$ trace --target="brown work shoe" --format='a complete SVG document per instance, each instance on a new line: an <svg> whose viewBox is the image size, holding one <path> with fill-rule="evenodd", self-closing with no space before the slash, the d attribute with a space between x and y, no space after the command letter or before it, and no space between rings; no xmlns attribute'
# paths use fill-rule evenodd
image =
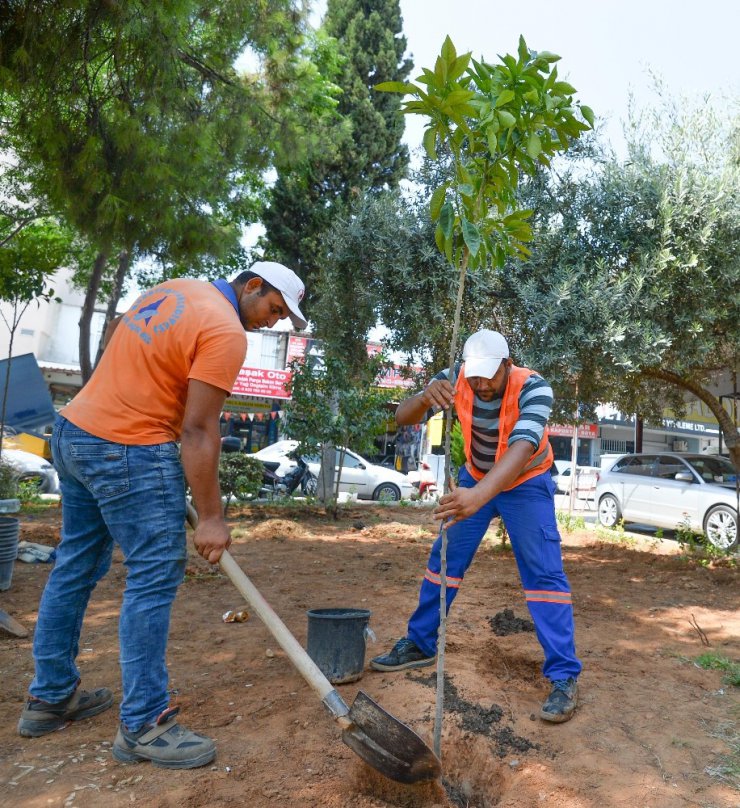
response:
<svg viewBox="0 0 740 808"><path fill-rule="evenodd" d="M29 698L22 712L18 725L18 733L24 737L39 737L54 731L65 728L71 722L91 717L110 708L113 702L113 695L111 689L103 688L92 691L82 690L78 688L66 699L57 703L49 703L33 697Z"/></svg>

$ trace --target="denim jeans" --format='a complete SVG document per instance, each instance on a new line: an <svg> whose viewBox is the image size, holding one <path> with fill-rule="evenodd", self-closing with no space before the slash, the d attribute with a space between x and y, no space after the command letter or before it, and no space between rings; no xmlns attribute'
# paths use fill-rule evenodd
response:
<svg viewBox="0 0 740 808"><path fill-rule="evenodd" d="M563 569L560 537L555 516L554 501L555 487L549 471L529 479L512 489L498 494L472 515L448 529L446 606L448 611L492 519L500 515L509 535L527 605L534 623L537 636L545 655L543 674L552 681L578 676L582 667L575 650L573 610L569 582ZM436 653L437 637L440 619L441 534L433 546L419 594L419 603L408 624L407 635L423 651L431 657ZM470 489L477 483L464 466L460 471L458 485Z"/></svg>
<svg viewBox="0 0 740 808"><path fill-rule="evenodd" d="M29 690L33 696L52 703L61 701L74 691L80 676L76 663L83 617L92 591L110 567L114 543L121 547L127 572L119 622L119 645L123 693L120 710L122 722L133 732L155 719L168 705L168 676L165 659L172 603L184 575L186 555L184 478L177 445L171 442L146 446L115 444L92 435L59 416L52 435L52 456L60 478L62 498L62 532L56 560L41 598L33 646L36 673Z"/></svg>

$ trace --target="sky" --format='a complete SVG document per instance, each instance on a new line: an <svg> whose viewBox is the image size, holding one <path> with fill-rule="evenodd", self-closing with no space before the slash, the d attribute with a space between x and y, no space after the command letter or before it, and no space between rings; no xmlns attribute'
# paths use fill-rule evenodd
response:
<svg viewBox="0 0 740 808"><path fill-rule="evenodd" d="M631 89L639 105L651 102L649 68L661 76L672 96L711 94L719 103L733 92L736 102L740 94L740 62L737 57L740 26L740 0L526 0L522 2L502 2L498 0L400 0L404 32L415 67L410 77L419 75L422 67L432 68L447 33L460 53L472 50L473 57L495 63L499 54L516 53L519 35L523 34L530 48L560 54L559 75L578 89L577 100L591 107L606 125L606 135L619 155L622 151L621 123L626 117ZM412 148L420 145L423 132L423 117L407 116L406 142ZM325 12L325 3L316 3L315 17Z"/></svg>
<svg viewBox="0 0 740 808"><path fill-rule="evenodd" d="M562 57L558 74L579 90L575 100L591 107L604 127L605 135L618 154L623 154L622 122L626 119L631 91L639 107L656 100L651 88L650 69L661 77L672 96L710 94L719 105L728 97L740 98L740 60L737 56L737 42L740 30L740 0L530 0L504 3L499 0L400 0L404 34L407 39L407 55L413 59L412 79L419 75L423 67L432 68L446 35L450 36L459 54L470 50L475 58L495 62L500 54L515 53L521 33L531 49L552 51ZM404 140L412 151L420 146L424 125L422 116L407 115ZM326 1L313 3L312 23L318 25L326 9ZM261 228L251 228L245 240L252 244ZM133 300L135 289L128 296Z"/></svg>

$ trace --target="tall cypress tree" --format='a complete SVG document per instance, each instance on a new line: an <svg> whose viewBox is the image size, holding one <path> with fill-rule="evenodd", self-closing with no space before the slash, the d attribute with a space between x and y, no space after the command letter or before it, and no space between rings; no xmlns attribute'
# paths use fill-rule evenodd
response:
<svg viewBox="0 0 740 808"><path fill-rule="evenodd" d="M403 34L399 0L329 0L323 27L323 32L336 39L343 60L336 81L342 91L337 107L344 123L325 135L327 146L321 158L314 158L299 168L280 171L263 219L266 228L265 247L269 257L283 261L298 272L311 285L312 276L321 264L321 238L336 218L348 209L350 203L363 193L396 187L405 174L408 163L408 150L401 142L404 126L398 95L374 92L373 87L383 81L404 81L412 68L411 60L404 58L406 40Z"/></svg>

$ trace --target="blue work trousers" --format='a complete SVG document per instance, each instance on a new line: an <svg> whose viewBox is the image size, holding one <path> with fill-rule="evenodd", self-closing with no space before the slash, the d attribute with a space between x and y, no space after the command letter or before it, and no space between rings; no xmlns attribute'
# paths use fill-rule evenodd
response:
<svg viewBox="0 0 740 808"><path fill-rule="evenodd" d="M83 619L92 590L110 568L114 543L121 548L128 574L119 617L119 640L123 693L120 711L122 721L132 732L153 721L169 706L167 669L165 659L172 602L184 575L186 556L184 477L176 443L171 442L146 446L124 445L101 440L59 416L52 437L52 456L60 478L62 497L62 531L56 559L41 599L33 646L36 673L29 690L33 696L52 703L61 701L74 691L80 676L76 662Z"/></svg>
<svg viewBox="0 0 740 808"><path fill-rule="evenodd" d="M549 471L527 480L509 491L501 492L471 516L448 529L446 606L448 612L466 572L493 518L501 516L509 535L528 607L545 657L542 673L551 681L579 676L582 666L575 652L573 611L569 584L562 565L561 540L555 519L554 498L555 487ZM422 650L430 656L435 655L440 617L440 563L441 534L433 546L420 592L418 606L409 621L407 636ZM474 479L464 467L459 474L459 486L469 488L475 485Z"/></svg>

